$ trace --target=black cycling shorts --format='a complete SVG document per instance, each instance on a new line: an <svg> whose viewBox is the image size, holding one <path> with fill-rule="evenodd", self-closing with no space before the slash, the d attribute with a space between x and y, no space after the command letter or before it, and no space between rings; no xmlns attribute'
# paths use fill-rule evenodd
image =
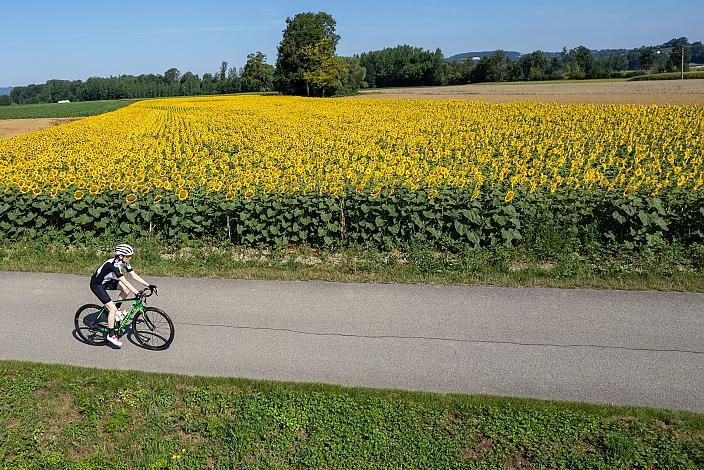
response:
<svg viewBox="0 0 704 470"><path fill-rule="evenodd" d="M115 290L119 289L119 282L115 279L114 279L104 284L95 284L91 283L90 286L91 291L95 294L102 304L104 305L108 303L112 300L106 290Z"/></svg>

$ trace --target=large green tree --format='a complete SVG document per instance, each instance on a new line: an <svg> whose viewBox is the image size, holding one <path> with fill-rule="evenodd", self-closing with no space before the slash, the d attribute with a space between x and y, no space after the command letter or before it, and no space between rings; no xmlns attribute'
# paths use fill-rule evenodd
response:
<svg viewBox="0 0 704 470"><path fill-rule="evenodd" d="M341 77L342 85L337 91L337 95L349 95L356 94L360 88L365 88L368 86L366 80L366 69L361 64L360 56L354 56L352 57L341 57L347 67L347 72Z"/></svg>
<svg viewBox="0 0 704 470"><path fill-rule="evenodd" d="M641 70L650 70L654 68L656 63L656 58L654 53L651 48L642 47L638 53L638 64Z"/></svg>
<svg viewBox="0 0 704 470"><path fill-rule="evenodd" d="M273 89L274 67L266 62L266 55L258 51L256 53L252 53L247 56L247 61L242 70L240 76L243 91L258 92L270 91Z"/></svg>
<svg viewBox="0 0 704 470"><path fill-rule="evenodd" d="M340 38L335 32L336 22L330 14L323 12L313 13L308 12L295 15L293 19L287 18L282 40L279 45L274 78L274 88L282 93L304 95L306 94L306 81L304 77L306 59L303 54L304 50L327 39L331 41L334 51Z"/></svg>
<svg viewBox="0 0 704 470"><path fill-rule="evenodd" d="M439 48L434 52L428 51L408 45L400 45L395 47L364 53L360 55L361 65L367 70L366 79L370 87L414 86L421 85L441 85L447 82L447 66L442 52Z"/></svg>
<svg viewBox="0 0 704 470"><path fill-rule="evenodd" d="M305 47L301 50L301 55L303 66L303 78L306 88L306 96L329 96L342 87L342 78L348 74L349 70L346 62L334 54L334 45L331 38L326 38L319 42Z"/></svg>
<svg viewBox="0 0 704 470"><path fill-rule="evenodd" d="M544 80L550 72L550 61L547 59L542 51L538 50L528 54L522 55L518 61L518 65L520 66L522 74L522 78L526 80Z"/></svg>
<svg viewBox="0 0 704 470"><path fill-rule="evenodd" d="M704 44L700 41L698 41L691 44L691 58L692 62L700 64L704 64Z"/></svg>
<svg viewBox="0 0 704 470"><path fill-rule="evenodd" d="M471 81L475 83L482 82L494 82L507 81L512 79L517 70L520 75L520 70L516 64L515 71L507 54L502 50L498 50L490 55L481 58L477 65L473 69L471 73Z"/></svg>
<svg viewBox="0 0 704 470"><path fill-rule="evenodd" d="M464 59L450 61L447 65L447 83L451 85L466 84L471 81L471 73L474 66L474 61L470 58L462 58Z"/></svg>
<svg viewBox="0 0 704 470"><path fill-rule="evenodd" d="M178 82L181 76L180 71L176 68L170 68L164 73L164 77L167 82L169 83L173 83Z"/></svg>
<svg viewBox="0 0 704 470"><path fill-rule="evenodd" d="M566 78L576 79L595 78L603 78L604 71L600 67L592 52L587 48L582 45L568 51L563 50L562 59Z"/></svg>
<svg viewBox="0 0 704 470"><path fill-rule="evenodd" d="M201 81L199 77L188 71L181 76L180 82L184 95L196 95L200 94L201 90Z"/></svg>
<svg viewBox="0 0 704 470"><path fill-rule="evenodd" d="M667 67L669 70L676 71L682 71L680 70L688 71L692 56L692 49L687 38L685 36L677 39L673 39L664 45L668 47L672 47L668 58Z"/></svg>

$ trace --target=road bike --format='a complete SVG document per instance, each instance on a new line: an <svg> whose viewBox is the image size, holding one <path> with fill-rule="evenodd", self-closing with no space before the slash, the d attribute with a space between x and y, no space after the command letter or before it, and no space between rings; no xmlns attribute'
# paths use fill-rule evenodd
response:
<svg viewBox="0 0 704 470"><path fill-rule="evenodd" d="M140 292L135 298L114 300L114 304L119 307L123 302L133 302L132 307L120 321L115 320L115 334L119 337L125 333L131 321L131 332L142 347L152 350L165 350L170 346L174 338L175 331L173 323L169 316L163 311L157 308L146 306L146 299L157 292L156 286L149 286ZM93 345L103 345L107 343L108 327L108 311L107 307L94 304L87 304L80 307L75 314L74 323L77 334L87 343Z"/></svg>

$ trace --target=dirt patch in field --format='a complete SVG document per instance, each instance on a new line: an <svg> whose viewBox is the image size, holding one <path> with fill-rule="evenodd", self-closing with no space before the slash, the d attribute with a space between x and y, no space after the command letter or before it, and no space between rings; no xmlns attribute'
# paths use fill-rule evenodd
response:
<svg viewBox="0 0 704 470"><path fill-rule="evenodd" d="M477 446L479 448L475 448L468 446L466 446L461 449L461 453L464 458L471 461L476 461L481 460L492 450L493 444L493 440L489 438L482 438L479 442Z"/></svg>
<svg viewBox="0 0 704 470"><path fill-rule="evenodd" d="M50 127L75 121L83 118L71 117L73 118L48 118L26 119L16 119L0 120L0 139L14 136L20 134L38 131Z"/></svg>
<svg viewBox="0 0 704 470"><path fill-rule="evenodd" d="M571 103L660 105L697 105L704 106L704 79L693 80L601 82L539 83L493 85L489 84L478 84L438 87L374 89L362 91L360 97L388 99L394 98L435 100L439 99L499 102L529 101L538 102Z"/></svg>

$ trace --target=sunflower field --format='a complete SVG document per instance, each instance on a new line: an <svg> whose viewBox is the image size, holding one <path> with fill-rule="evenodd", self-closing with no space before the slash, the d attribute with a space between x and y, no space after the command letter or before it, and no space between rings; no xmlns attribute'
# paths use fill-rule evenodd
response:
<svg viewBox="0 0 704 470"><path fill-rule="evenodd" d="M584 242L654 245L668 241L704 242L704 109L700 107L510 103L344 99L315 99L269 96L221 96L217 97L146 100L109 113L0 141L0 237L11 240L56 229L75 241L107 231L123 237L153 233L175 241L200 237L226 238L243 245L278 245L303 242L315 245L368 244L390 247L413 241L450 245L492 246L531 242L560 233Z"/></svg>

